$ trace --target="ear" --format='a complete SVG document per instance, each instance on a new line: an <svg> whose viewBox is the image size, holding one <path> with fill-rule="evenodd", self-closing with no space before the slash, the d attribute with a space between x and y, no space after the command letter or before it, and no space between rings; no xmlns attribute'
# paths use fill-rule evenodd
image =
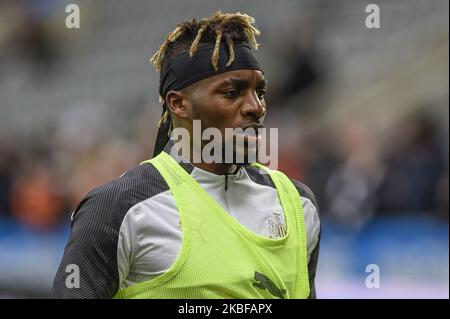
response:
<svg viewBox="0 0 450 319"><path fill-rule="evenodd" d="M191 104L186 96L187 95L180 91L169 91L166 96L166 103L171 113L179 117L184 119L189 118L192 112L191 111Z"/></svg>

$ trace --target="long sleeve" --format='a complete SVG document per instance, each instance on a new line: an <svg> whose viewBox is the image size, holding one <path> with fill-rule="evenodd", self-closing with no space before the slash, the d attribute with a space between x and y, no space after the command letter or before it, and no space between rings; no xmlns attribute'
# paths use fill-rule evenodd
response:
<svg viewBox="0 0 450 319"><path fill-rule="evenodd" d="M80 203L78 208L73 214L71 234L58 270L54 280L52 293L55 298L112 298L118 289L119 280L117 264L117 254L118 228L108 210L114 210L114 199L110 198L105 194L89 195ZM79 278L73 278L79 274Z"/></svg>

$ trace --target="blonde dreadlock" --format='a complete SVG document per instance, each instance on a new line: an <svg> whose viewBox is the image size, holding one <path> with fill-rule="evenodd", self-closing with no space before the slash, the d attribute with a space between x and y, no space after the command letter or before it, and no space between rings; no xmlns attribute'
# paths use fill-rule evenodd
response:
<svg viewBox="0 0 450 319"><path fill-rule="evenodd" d="M220 30L216 30L216 36L214 49L212 57L212 63L215 70L216 71L218 71L218 64L217 66L219 55L219 51L220 43L222 35L222 31ZM230 54L231 56L231 53Z"/></svg>
<svg viewBox="0 0 450 319"><path fill-rule="evenodd" d="M229 61L227 62L226 67L228 67L233 63L234 59L234 54L233 41L229 38L231 37L227 36L226 39L227 44L229 49L230 55Z"/></svg>
<svg viewBox="0 0 450 319"><path fill-rule="evenodd" d="M211 57L211 62L215 70L218 71L219 50L222 37L224 37L228 47L230 57L226 65L228 68L234 61L234 41L244 41L248 42L257 50L259 45L256 40L256 36L260 36L260 32L254 25L255 21L253 17L239 12L233 13L223 13L219 11L208 18L205 18L198 22L194 19L180 24L169 34L163 43L150 60L158 72L161 68L162 62L166 55L175 54L176 48L182 51L188 51L191 58L196 53L201 43L215 42L213 53ZM167 109L162 116L158 123L158 128L171 117ZM163 102L163 97L160 97L160 102ZM171 122L169 133L172 128Z"/></svg>
<svg viewBox="0 0 450 319"><path fill-rule="evenodd" d="M206 29L206 25L205 24L200 27L198 32L191 46L189 52L191 58L194 55L198 48L198 46L200 42L202 34L205 30Z"/></svg>
<svg viewBox="0 0 450 319"><path fill-rule="evenodd" d="M233 40L245 40L251 43L256 50L259 46L256 40L256 36L260 35L259 31L254 25L255 19L249 15L238 12L236 13L223 13L219 11L214 14L209 18L205 18L198 22L194 19L190 21L178 24L176 28L169 34L164 42L151 58L150 62L155 66L156 70L160 70L164 55L169 46L182 36L189 32L188 36L192 36L193 30L197 29L196 34L189 49L189 53L191 57L195 54L202 39L202 35L208 31L209 35L205 42L213 37L216 43L220 42L222 34L226 35L226 39L230 53L230 59L226 65L231 65L234 58L233 44ZM212 58L212 62L216 69L217 60ZM213 53L213 56L218 54Z"/></svg>

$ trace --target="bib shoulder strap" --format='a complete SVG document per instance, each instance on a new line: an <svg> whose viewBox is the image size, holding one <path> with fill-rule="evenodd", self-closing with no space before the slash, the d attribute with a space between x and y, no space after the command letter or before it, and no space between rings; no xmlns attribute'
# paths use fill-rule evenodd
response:
<svg viewBox="0 0 450 319"><path fill-rule="evenodd" d="M258 168L263 171L262 174L269 174L277 190L281 202L290 202L293 208L294 208L295 216L291 216L296 220L300 244L300 249L302 253L299 261L300 265L301 278L308 278L307 255L306 232L303 207L300 195L292 181L281 171L273 170L259 163L252 163L251 165ZM304 296L309 296L310 288L308 283L302 283L302 291Z"/></svg>

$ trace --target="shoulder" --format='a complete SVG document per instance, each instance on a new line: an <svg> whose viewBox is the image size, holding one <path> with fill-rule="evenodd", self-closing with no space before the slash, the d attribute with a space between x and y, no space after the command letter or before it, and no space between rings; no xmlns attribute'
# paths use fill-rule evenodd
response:
<svg viewBox="0 0 450 319"><path fill-rule="evenodd" d="M103 222L108 223L115 228L119 227L124 217L130 208L138 203L167 190L168 186L164 179L155 167L149 163L145 163L125 172L119 177L90 191L80 203L72 215L72 223L80 218L95 219L101 218Z"/></svg>
<svg viewBox="0 0 450 319"><path fill-rule="evenodd" d="M92 190L80 203L72 215L71 233L64 252L63 258L54 280L53 289L53 295L58 298L109 298L113 296L119 287L120 278L119 271L123 272L121 262L118 257L121 248L119 244L120 230L127 213L134 205L167 189L167 185L154 167L150 164L143 164L128 171L118 178ZM65 286L66 274L65 269L68 264L80 265L80 289L70 290Z"/></svg>
<svg viewBox="0 0 450 319"><path fill-rule="evenodd" d="M320 239L321 228L319 211L319 207L315 195L309 187L303 183L295 179L289 178L299 193L303 209L306 230L307 242L308 256L311 256L313 252L318 246ZM249 177L256 183L275 188L275 186L268 174L261 173L259 169L251 165L247 165L246 170Z"/></svg>
<svg viewBox="0 0 450 319"><path fill-rule="evenodd" d="M245 168L249 176L254 182L262 185L269 186L275 188L275 186L272 181L269 175L261 173L259 169L248 164ZM296 188L298 192L301 197L310 201L315 207L318 212L318 204L315 195L309 187L303 183L295 179L289 178Z"/></svg>
<svg viewBox="0 0 450 319"><path fill-rule="evenodd" d="M316 208L318 212L318 203L316 198L312 190L305 184L297 180L290 178L290 180L294 185L299 193L301 197L305 198L311 201L314 206L316 207Z"/></svg>
<svg viewBox="0 0 450 319"><path fill-rule="evenodd" d="M301 197L304 214L305 225L306 229L307 243L307 247L309 262L312 259L317 258L317 256L313 258L312 256L315 256L314 251L316 251L319 245L321 234L321 227L319 211L318 204L315 196L311 189L303 183L299 181L294 179L290 179L297 189L297 190Z"/></svg>

